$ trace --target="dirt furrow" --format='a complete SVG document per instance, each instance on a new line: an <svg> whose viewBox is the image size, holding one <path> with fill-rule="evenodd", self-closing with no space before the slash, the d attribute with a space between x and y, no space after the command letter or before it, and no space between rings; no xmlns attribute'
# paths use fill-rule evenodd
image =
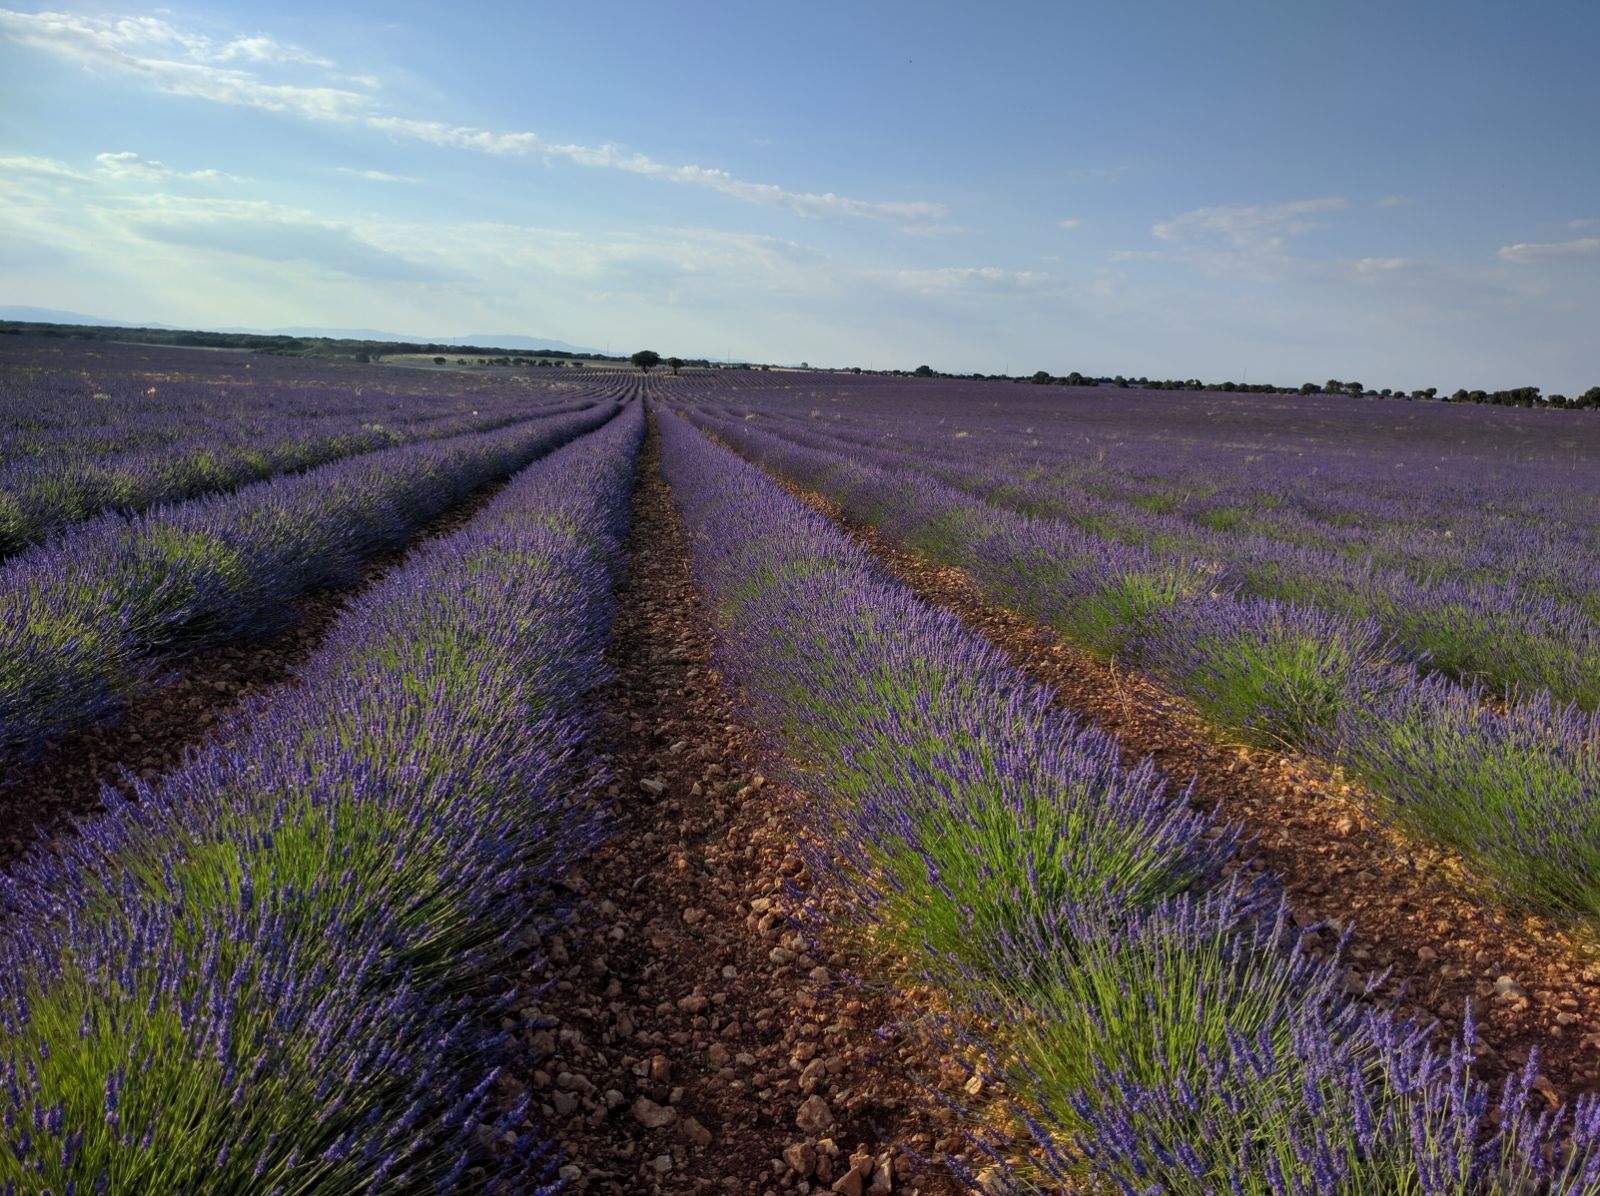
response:
<svg viewBox="0 0 1600 1196"><path fill-rule="evenodd" d="M293 602L288 625L270 635L253 641L207 647L173 664L168 682L140 699L120 721L75 732L48 745L40 759L11 769L0 781L0 868L37 844L71 832L72 821L102 809L102 786L111 786L126 794L131 792L130 776L151 782L176 766L187 752L211 741L233 711L272 688L290 681L295 669L311 657L349 601L382 578L422 544L460 529L506 485L501 481L487 485L421 528L405 547L378 555L364 566L360 579L352 585L309 592Z"/></svg>
<svg viewBox="0 0 1600 1196"><path fill-rule="evenodd" d="M576 867L570 880L577 904L563 932L533 946L514 1019L522 1064L504 1082L508 1099L532 1088L539 1115L566 1155L564 1174L575 1191L606 1193L944 1193L958 1190L942 1169L921 1160L964 1143L952 1116L915 1077L936 1065L923 1046L896 1030L905 1013L884 994L847 981L855 962L846 948L815 945L788 917L808 885L791 810L798 797L762 777L758 739L739 719L711 664L709 635L692 583L681 524L661 475L652 432L634 501L630 554L610 657L616 678L607 705L612 826L606 844Z"/></svg>
<svg viewBox="0 0 1600 1196"><path fill-rule="evenodd" d="M901 550L872 528L853 524L826 497L778 479L787 491L842 526L894 576L926 601L946 608L1000 649L1013 664L1057 693L1063 706L1089 718L1118 738L1129 761L1150 756L1177 781L1193 779L1196 801L1242 826L1251 839L1238 866L1272 872L1283 880L1292 909L1301 924L1321 923L1329 944L1348 926L1347 960L1359 975L1387 974L1378 994L1424 1020L1438 1021L1440 1036L1458 1034L1469 1002L1477 1020L1480 1074L1492 1080L1524 1065L1533 1049L1539 1053L1540 1090L1551 1103L1600 1088L1600 966L1591 944L1577 941L1549 921L1510 911L1478 892L1453 856L1408 839L1373 817L1356 792L1313 760L1233 745L1204 723L1190 705L1145 678L1077 651L1022 615L986 600L976 583L962 571Z"/></svg>

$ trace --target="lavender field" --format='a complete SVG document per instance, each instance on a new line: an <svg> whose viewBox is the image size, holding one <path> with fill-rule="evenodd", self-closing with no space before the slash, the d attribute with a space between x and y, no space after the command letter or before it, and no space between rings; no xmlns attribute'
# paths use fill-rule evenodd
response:
<svg viewBox="0 0 1600 1196"><path fill-rule="evenodd" d="M14 337L0 352L0 804L26 841L0 867L0 1193L578 1192L1471 1194L1600 1194L1600 416L1588 410L1529 410L1332 395L1232 394L747 369L429 369ZM98 798L65 797L88 775Z"/></svg>

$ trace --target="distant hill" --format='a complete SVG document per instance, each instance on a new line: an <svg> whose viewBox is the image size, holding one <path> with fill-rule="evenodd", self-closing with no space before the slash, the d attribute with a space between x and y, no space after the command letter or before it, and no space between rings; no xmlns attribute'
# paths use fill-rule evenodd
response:
<svg viewBox="0 0 1600 1196"><path fill-rule="evenodd" d="M600 356L601 350L573 345L563 341L516 334L495 334L479 333L453 337L430 337L359 328L289 327L267 329L238 326L206 326L195 330L200 331L251 336L284 337L318 340L344 340L379 343L421 344L454 347L477 346L529 352L540 351ZM59 325L133 329L142 328L176 331L181 327L162 323L110 319L84 313L23 305L0 305L0 320Z"/></svg>
<svg viewBox="0 0 1600 1196"><path fill-rule="evenodd" d="M115 320L69 311L30 306L0 305L0 319L36 323L114 327L127 327L136 326L130 322ZM169 328L173 326L152 323L138 326L157 328Z"/></svg>

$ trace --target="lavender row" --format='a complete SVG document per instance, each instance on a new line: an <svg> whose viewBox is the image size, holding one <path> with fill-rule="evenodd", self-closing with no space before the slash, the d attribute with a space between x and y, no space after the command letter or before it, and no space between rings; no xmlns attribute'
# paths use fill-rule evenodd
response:
<svg viewBox="0 0 1600 1196"><path fill-rule="evenodd" d="M292 616L291 599L314 588L351 582L374 553L403 544L415 530L474 491L612 418L616 405L520 423L502 430L373 453L136 517L102 516L0 565L0 753L29 753L54 736L115 714L150 688L164 659L198 645L265 633Z"/></svg>
<svg viewBox="0 0 1600 1196"><path fill-rule="evenodd" d="M0 558L12 554L65 526L109 509L132 514L159 503L179 501L399 444L493 430L536 415L557 414L599 401L599 392L586 396L549 388L465 389L449 377L429 390L388 385L384 377L337 378L309 367L257 369L255 361L196 371L193 354L134 358L143 368L113 370L90 358L88 370L25 368L26 355L0 345L0 439L8 448L0 462ZM172 368L152 369L159 360Z"/></svg>
<svg viewBox="0 0 1600 1196"><path fill-rule="evenodd" d="M1432 575L1444 571L1468 579L1568 579L1571 558L1585 560L1592 580L1600 517L1600 428L1543 419L1536 414L1433 405L1402 406L1330 396L1175 395L1134 390L1041 390L1027 386L793 375L736 390L719 374L698 388L705 399L735 413L849 437L866 449L905 449L923 463L971 473L989 496L1033 510L1139 526L1147 515L1173 514L1180 521L1153 525L1158 532L1234 530L1340 551Z"/></svg>
<svg viewBox="0 0 1600 1196"><path fill-rule="evenodd" d="M1535 1063L1496 1095L1471 1076L1472 1028L1454 1051L1430 1049L1427 1031L1346 994L1343 967L1292 926L1266 879L1253 888L1217 879L1234 843L1230 831L1195 813L1150 762L1125 768L1110 738L1061 714L1050 698L946 613L925 605L885 576L841 533L673 415L662 415L664 467L687 524L697 580L715 616L720 665L794 762L793 779L812 796L813 871L872 936L944 995L958 1044L1001 1073L1016 1101L1014 1130L1034 1149L972 1181L986 1191L1079 1191L1085 1177L1125 1193L1345 1196L1352 1192L1577 1194L1600 1192L1600 1108L1592 1099L1555 1113L1536 1111L1530 1099Z"/></svg>
<svg viewBox="0 0 1600 1196"><path fill-rule="evenodd" d="M163 783L87 824L59 853L38 851L0 881L0 1192L451 1192L491 1186L475 1165L491 1164L497 1191L548 1192L552 1160L524 1102L498 1108L496 1006L487 984L520 942L552 915L551 882L596 833L574 751L591 731L590 699L599 680L643 414L633 403L615 421L527 468L466 529L427 545L350 607L294 686L255 704Z"/></svg>
<svg viewBox="0 0 1600 1196"><path fill-rule="evenodd" d="M1584 513L1596 469L1577 462L1559 471L1533 466L1517 476L1517 489L1461 489L1439 481L1445 468L1480 476L1481 460L1379 461L1412 488L1398 491L1393 480L1362 473L1345 481L1330 476L1322 454L1338 459L1328 445L1309 444L1276 460L1272 472L1240 480L1271 436L1263 434L1255 443L1215 442L1177 462L1173 444L1152 434L1142 439L1104 432L1063 437L1064 443L1048 443L1030 433L1028 448L1018 447L988 418L924 428L887 414L875 421L828 422L820 433L879 464L912 465L1000 506L1071 521L1084 530L1132 542L1154 540L1220 557L1239 552L1270 562L1280 553L1298 561L1296 549L1310 550L1309 566L1325 559L1338 571L1363 562L1422 582L1513 583L1536 595L1558 596L1581 605L1592 596L1600 570L1591 557L1600 543ZM760 408L762 423L796 438L818 437L818 423Z"/></svg>
<svg viewBox="0 0 1600 1196"><path fill-rule="evenodd" d="M232 353L215 353L123 345L86 346L8 338L0 346L0 465L68 459L90 464L127 451L158 451L200 441L244 445L271 439L279 428L373 424L405 434L435 422L470 415L514 415L573 395L553 387L532 388L464 373L429 373Z"/></svg>
<svg viewBox="0 0 1600 1196"><path fill-rule="evenodd" d="M28 462L0 469L0 560L21 551L72 524L109 510L132 515L155 506L228 491L278 475L301 472L330 462L401 445L491 431L537 416L548 416L593 406L593 400L539 409L531 405L514 413L460 416L430 421L401 432L364 419L359 425L331 431L323 420L304 432L277 427L271 436L234 443L192 440L161 450L124 453L89 464L70 458L45 464Z"/></svg>
<svg viewBox="0 0 1600 1196"><path fill-rule="evenodd" d="M1483 528L1457 527L1445 536L1430 528L1409 537L1425 547L1425 555L1386 561L1368 541L1337 548L1277 539L1243 524L1241 500L1207 508L1203 527L1175 513L1106 500L1078 482L1030 480L1030 471L969 443L943 464L916 435L896 437L896 447L861 444L856 438L787 424L780 434L798 443L868 464L923 473L997 507L1066 523L1095 538L1148 547L1174 562L1208 562L1211 588L1318 607L1347 618L1375 620L1409 661L1467 683L1481 683L1509 694L1550 690L1554 698L1600 708L1600 567L1597 552L1550 540L1544 527L1527 527L1505 518L1493 521L1499 550L1487 557ZM1388 538L1384 556L1398 554L1395 537ZM1344 512L1346 530L1356 513Z"/></svg>
<svg viewBox="0 0 1600 1196"><path fill-rule="evenodd" d="M1383 815L1464 855L1481 878L1518 902L1594 921L1600 913L1600 716L1558 706L1546 695L1507 705L1486 702L1481 690L1422 675L1395 659L1376 621L1344 619L1310 607L1225 592L1207 566L1084 534L1064 524L1006 513L913 471L881 469L811 449L733 423L713 425L742 451L780 473L831 495L852 518L872 524L904 545L966 568L992 598L1021 610L1082 647L1150 669L1192 700L1211 721L1259 744L1304 747L1346 767L1373 790Z"/></svg>

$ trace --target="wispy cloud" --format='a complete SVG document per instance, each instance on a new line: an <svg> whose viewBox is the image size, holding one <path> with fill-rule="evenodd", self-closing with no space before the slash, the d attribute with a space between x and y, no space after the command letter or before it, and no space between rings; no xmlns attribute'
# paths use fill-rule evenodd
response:
<svg viewBox="0 0 1600 1196"><path fill-rule="evenodd" d="M1592 256L1600 253L1600 237L1591 236L1560 242L1538 243L1516 243L1502 247L1496 252L1499 258L1513 263L1526 264L1544 260Z"/></svg>
<svg viewBox="0 0 1600 1196"><path fill-rule="evenodd" d="M1600 227L1600 219L1590 218L1581 218L1572 220L1568 222L1568 227L1574 230L1580 230L1595 227Z"/></svg>
<svg viewBox="0 0 1600 1196"><path fill-rule="evenodd" d="M335 169L340 173L374 182L401 184L411 184L420 183L420 179L410 176L401 175L374 169L360 169L342 166Z"/></svg>
<svg viewBox="0 0 1600 1196"><path fill-rule="evenodd" d="M320 84L269 82L249 71L225 65L243 55L223 57L236 42L221 46L207 38L185 32L156 17L109 18L53 12L27 13L0 8L0 36L90 69L108 70L135 76L163 92L220 103L294 114L311 119L350 119L368 107L368 96L347 89ZM276 59L303 63L304 59Z"/></svg>
<svg viewBox="0 0 1600 1196"><path fill-rule="evenodd" d="M1079 228L1083 223L1082 218L1073 217L1057 220L1056 227L1065 230L1073 230Z"/></svg>
<svg viewBox="0 0 1600 1196"><path fill-rule="evenodd" d="M239 177L214 169L204 169L188 171L177 170L158 160L148 159L132 151L99 153L96 157L97 169L111 179L147 182L163 182L177 180L205 182L237 182Z"/></svg>
<svg viewBox="0 0 1600 1196"><path fill-rule="evenodd" d="M88 176L57 160L45 157L25 155L0 156L0 173L22 174L73 181L89 181Z"/></svg>
<svg viewBox="0 0 1600 1196"><path fill-rule="evenodd" d="M1152 234L1158 239L1175 241L1211 237L1218 237L1238 247L1271 247L1280 244L1284 238L1303 234L1319 226L1314 217L1348 208L1348 200L1342 197L1331 196L1272 204L1237 206L1216 206L1197 209L1152 226Z"/></svg>
<svg viewBox="0 0 1600 1196"><path fill-rule="evenodd" d="M877 272L872 275L899 289L926 295L946 295L966 293L992 294L1034 291L1051 284L1054 280L1050 274L1033 271L1018 271L992 266L925 268Z"/></svg>
<svg viewBox="0 0 1600 1196"><path fill-rule="evenodd" d="M1369 276L1389 274L1399 271L1413 270L1421 267L1423 263L1417 259L1402 257L1366 257L1354 261L1353 268L1358 275Z"/></svg>
<svg viewBox="0 0 1600 1196"><path fill-rule="evenodd" d="M1374 207L1381 208L1395 208L1411 206L1416 202L1412 198L1401 195L1387 195L1379 199L1374 203Z"/></svg>
<svg viewBox="0 0 1600 1196"><path fill-rule="evenodd" d="M462 149L500 156L542 156L563 159L588 167L611 169L675 183L706 188L743 201L790 210L802 216L844 216L873 218L919 226L940 220L947 212L946 205L921 201L903 202L866 201L828 192L803 192L741 179L720 168L671 164L610 144L595 146L552 142L533 132L502 132L396 116L370 116L363 122L370 128L441 147Z"/></svg>
<svg viewBox="0 0 1600 1196"><path fill-rule="evenodd" d="M104 17L58 13L27 13L0 8L0 36L89 69L111 70L139 78L162 92L292 115L311 120L361 124L388 135L441 147L502 156L537 156L704 189L745 202L786 210L802 216L857 218L883 221L913 229L935 228L947 214L946 205L927 201L879 201L745 180L717 167L670 163L611 144L593 146L549 141L535 132L490 130L383 112L368 93L336 85L328 79L284 81L262 77L254 68L284 66L327 72L334 68L332 61L263 36L242 37L220 44L154 17Z"/></svg>
<svg viewBox="0 0 1600 1196"><path fill-rule="evenodd" d="M264 63L295 63L330 69L335 65L331 60L292 45L285 44L265 36L258 35L237 38L223 45L216 55L217 60L224 62L242 60Z"/></svg>

